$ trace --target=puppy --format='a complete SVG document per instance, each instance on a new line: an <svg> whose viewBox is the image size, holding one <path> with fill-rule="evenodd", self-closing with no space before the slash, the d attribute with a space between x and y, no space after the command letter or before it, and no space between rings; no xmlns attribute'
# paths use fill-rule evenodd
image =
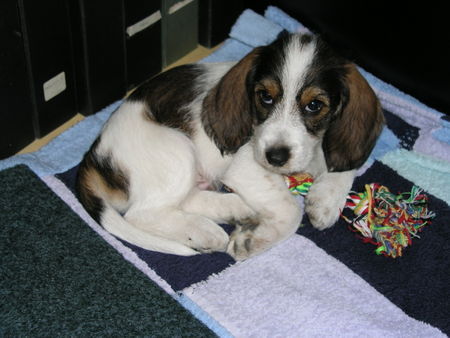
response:
<svg viewBox="0 0 450 338"><path fill-rule="evenodd" d="M117 237L146 249L181 255L193 255L201 252L226 251L237 259L244 259L263 251L294 233L300 223L301 211L284 185L283 176L298 172L308 172L316 179L306 199L305 209L313 225L320 230L335 224L354 178L355 171L368 157L382 128L383 116L375 94L353 64L335 54L323 41L310 35L286 35L269 45L255 49L237 63L202 64L181 66L156 76L138 88L113 114L81 163L77 183L79 198L89 213L108 231ZM224 222L238 225L230 238L218 224ZM213 190L222 181L235 192L226 194Z"/></svg>

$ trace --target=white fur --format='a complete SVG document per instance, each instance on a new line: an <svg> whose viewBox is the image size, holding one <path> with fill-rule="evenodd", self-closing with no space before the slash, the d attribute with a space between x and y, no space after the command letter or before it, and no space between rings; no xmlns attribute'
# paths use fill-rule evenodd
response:
<svg viewBox="0 0 450 338"><path fill-rule="evenodd" d="M204 207L204 202L199 198L202 194L196 187L198 176L206 176L197 169L206 166L199 162L196 149L209 149L211 155L206 151L202 153L208 161L212 157L218 158L216 152L220 154L210 141L206 141L205 137L199 137L197 148L191 140L179 131L145 119L143 112L143 104L126 102L114 114L104 128L97 154L110 155L121 168L125 168L129 178L129 204L119 209L126 211L122 218L112 211L114 206L107 206L106 212L102 214L101 222L106 229L117 236L147 249L183 255L201 252L224 251L228 242L228 235L213 220L198 213L198 204ZM239 201L234 208L232 198L210 191L209 201L214 202L213 197L220 199L224 196L227 206L235 213L254 213ZM230 161L223 158L215 167L218 172L223 172ZM221 222L227 216L219 213L215 218ZM207 215L214 219L211 214L207 212ZM221 201L215 204L222 205ZM127 221L128 227L123 224Z"/></svg>
<svg viewBox="0 0 450 338"><path fill-rule="evenodd" d="M296 95L304 81L305 72L312 62L314 58L316 44L314 40L306 45L301 45L300 40L297 36L293 35L291 38L287 48L285 59L282 70L281 69L283 87L285 91L285 97L290 106L294 104Z"/></svg>

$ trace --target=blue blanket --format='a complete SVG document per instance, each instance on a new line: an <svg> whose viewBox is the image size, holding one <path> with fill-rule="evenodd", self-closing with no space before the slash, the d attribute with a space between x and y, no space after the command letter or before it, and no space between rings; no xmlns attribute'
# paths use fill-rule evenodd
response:
<svg viewBox="0 0 450 338"><path fill-rule="evenodd" d="M365 71L360 69L379 97L385 113L387 124L370 158L359 171L352 190L361 191L366 183L379 182L394 192L409 191L413 185L421 186L429 197L429 209L438 214L431 225L427 226L406 250L401 258L394 259L376 255L372 245L361 242L342 219L332 228L322 232L314 230L305 218L297 233L286 241L265 253L244 262L237 263L229 256L223 253L206 254L192 257L181 257L143 250L118 240L104 231L85 212L71 191L78 163L97 135L104 122L121 102L117 102L102 111L84 120L35 153L15 156L0 162L0 170L24 162L34 171L91 227L127 259L220 336L280 336L284 337L335 336L393 337L408 336L439 337L450 333L450 315L448 303L450 292L450 147L450 123L438 112ZM238 60L256 46L268 44L276 38L281 31L308 32L307 28L275 7L268 7L263 17L247 9L241 14L221 48L200 62Z"/></svg>

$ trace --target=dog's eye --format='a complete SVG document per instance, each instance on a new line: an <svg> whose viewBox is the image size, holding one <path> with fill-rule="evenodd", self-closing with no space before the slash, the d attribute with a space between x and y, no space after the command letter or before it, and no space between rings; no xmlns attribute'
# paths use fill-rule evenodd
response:
<svg viewBox="0 0 450 338"><path fill-rule="evenodd" d="M315 113L319 112L322 108L324 104L319 100L314 100L309 103L309 104L305 106L305 110L310 113Z"/></svg>
<svg viewBox="0 0 450 338"><path fill-rule="evenodd" d="M265 90L261 90L260 92L259 90L259 96L262 102L267 105L272 105L273 103L273 99L271 95Z"/></svg>

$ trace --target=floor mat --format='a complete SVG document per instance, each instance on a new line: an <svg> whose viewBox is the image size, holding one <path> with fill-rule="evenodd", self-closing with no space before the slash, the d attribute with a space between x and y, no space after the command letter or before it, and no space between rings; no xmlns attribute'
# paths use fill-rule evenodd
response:
<svg viewBox="0 0 450 338"><path fill-rule="evenodd" d="M2 301L0 307L0 336L26 336L97 335L134 336L138 335L161 336L215 336L212 332L150 280L126 261L94 232L32 172L26 166L18 166L0 172L0 211L2 227L0 242L0 290Z"/></svg>

